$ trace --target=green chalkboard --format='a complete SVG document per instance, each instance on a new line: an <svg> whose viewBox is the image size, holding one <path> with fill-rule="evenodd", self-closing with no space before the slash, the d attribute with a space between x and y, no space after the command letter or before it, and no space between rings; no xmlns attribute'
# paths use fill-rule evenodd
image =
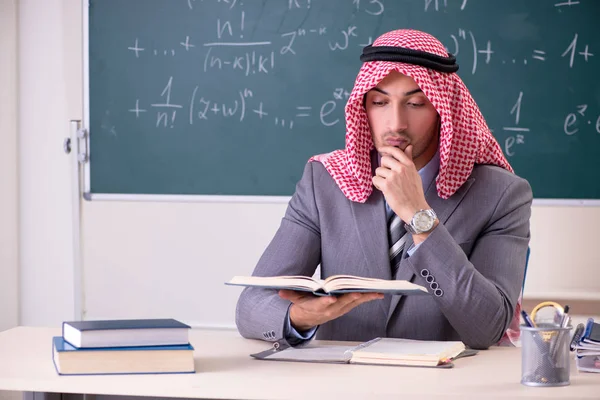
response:
<svg viewBox="0 0 600 400"><path fill-rule="evenodd" d="M399 28L414 28L434 34L459 59L459 73L477 101L489 125L517 173L530 181L536 199L600 199L600 14L600 1L548 0L530 1L428 0L89 0L87 29L89 89L86 95L90 140L89 187L91 193L130 194L291 196L308 157L344 147L344 106L359 68L362 47L384 32Z"/></svg>

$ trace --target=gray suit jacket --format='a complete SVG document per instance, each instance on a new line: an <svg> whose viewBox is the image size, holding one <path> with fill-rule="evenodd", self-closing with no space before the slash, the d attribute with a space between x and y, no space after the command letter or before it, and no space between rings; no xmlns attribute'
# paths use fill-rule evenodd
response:
<svg viewBox="0 0 600 400"><path fill-rule="evenodd" d="M529 226L532 192L527 181L498 167L486 165L477 165L466 183L447 201L437 195L434 181L426 191L426 200L439 216L440 224L410 257L405 253L395 278L414 282L430 289L430 285L423 276L426 269L442 291L442 295L416 296L390 296L361 305L340 318L321 325L317 332L317 339L365 341L377 337L395 337L426 340L460 340L472 348L486 348L499 341L512 319L523 280L529 239ZM311 161L306 166L279 229L253 271L255 276L297 275L311 276L320 263L322 277L345 274L385 279L391 279L384 197L376 188L365 204L348 201L321 163ZM276 291L247 287L239 297L236 312L236 322L239 332L245 337L273 341L283 339L283 327L290 302L279 297ZM410 237L405 249L413 245Z"/></svg>

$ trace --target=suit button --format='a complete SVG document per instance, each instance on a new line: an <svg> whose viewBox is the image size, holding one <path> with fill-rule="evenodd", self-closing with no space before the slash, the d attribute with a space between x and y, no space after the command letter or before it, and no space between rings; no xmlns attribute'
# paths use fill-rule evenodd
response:
<svg viewBox="0 0 600 400"><path fill-rule="evenodd" d="M439 288L438 288L434 290L434 295L438 297L441 297L443 294L443 290Z"/></svg>
<svg viewBox="0 0 600 400"><path fill-rule="evenodd" d="M429 275L426 277L426 281L431 284L431 283L435 281L435 279L433 275Z"/></svg>
<svg viewBox="0 0 600 400"><path fill-rule="evenodd" d="M439 284L435 281L430 283L430 288L433 290L435 290L439 288Z"/></svg>
<svg viewBox="0 0 600 400"><path fill-rule="evenodd" d="M426 269L422 269L420 273L422 277L426 277L430 275L430 272Z"/></svg>

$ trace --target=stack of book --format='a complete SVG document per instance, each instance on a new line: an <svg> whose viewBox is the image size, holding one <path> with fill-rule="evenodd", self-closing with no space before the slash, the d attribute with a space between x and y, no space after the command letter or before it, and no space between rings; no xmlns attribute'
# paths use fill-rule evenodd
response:
<svg viewBox="0 0 600 400"><path fill-rule="evenodd" d="M579 371L600 373L600 323L595 323L593 318L589 318L585 325L581 324L576 328L571 345L572 349L575 349L576 353L576 364Z"/></svg>
<svg viewBox="0 0 600 400"><path fill-rule="evenodd" d="M53 361L57 371L61 375L116 374L195 373L193 353L194 349L189 342L189 326L173 319L136 319L129 320L75 321L64 322L62 326L62 336L53 337Z"/></svg>

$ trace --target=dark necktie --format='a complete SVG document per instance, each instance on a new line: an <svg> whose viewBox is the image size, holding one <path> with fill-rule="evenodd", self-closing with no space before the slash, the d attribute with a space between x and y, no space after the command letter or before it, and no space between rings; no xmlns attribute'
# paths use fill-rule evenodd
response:
<svg viewBox="0 0 600 400"><path fill-rule="evenodd" d="M390 247L389 251L392 279L394 279L402 258L403 250L408 237L408 233L404 227L404 223L395 213L391 212L391 216L389 217L388 230L388 235Z"/></svg>

